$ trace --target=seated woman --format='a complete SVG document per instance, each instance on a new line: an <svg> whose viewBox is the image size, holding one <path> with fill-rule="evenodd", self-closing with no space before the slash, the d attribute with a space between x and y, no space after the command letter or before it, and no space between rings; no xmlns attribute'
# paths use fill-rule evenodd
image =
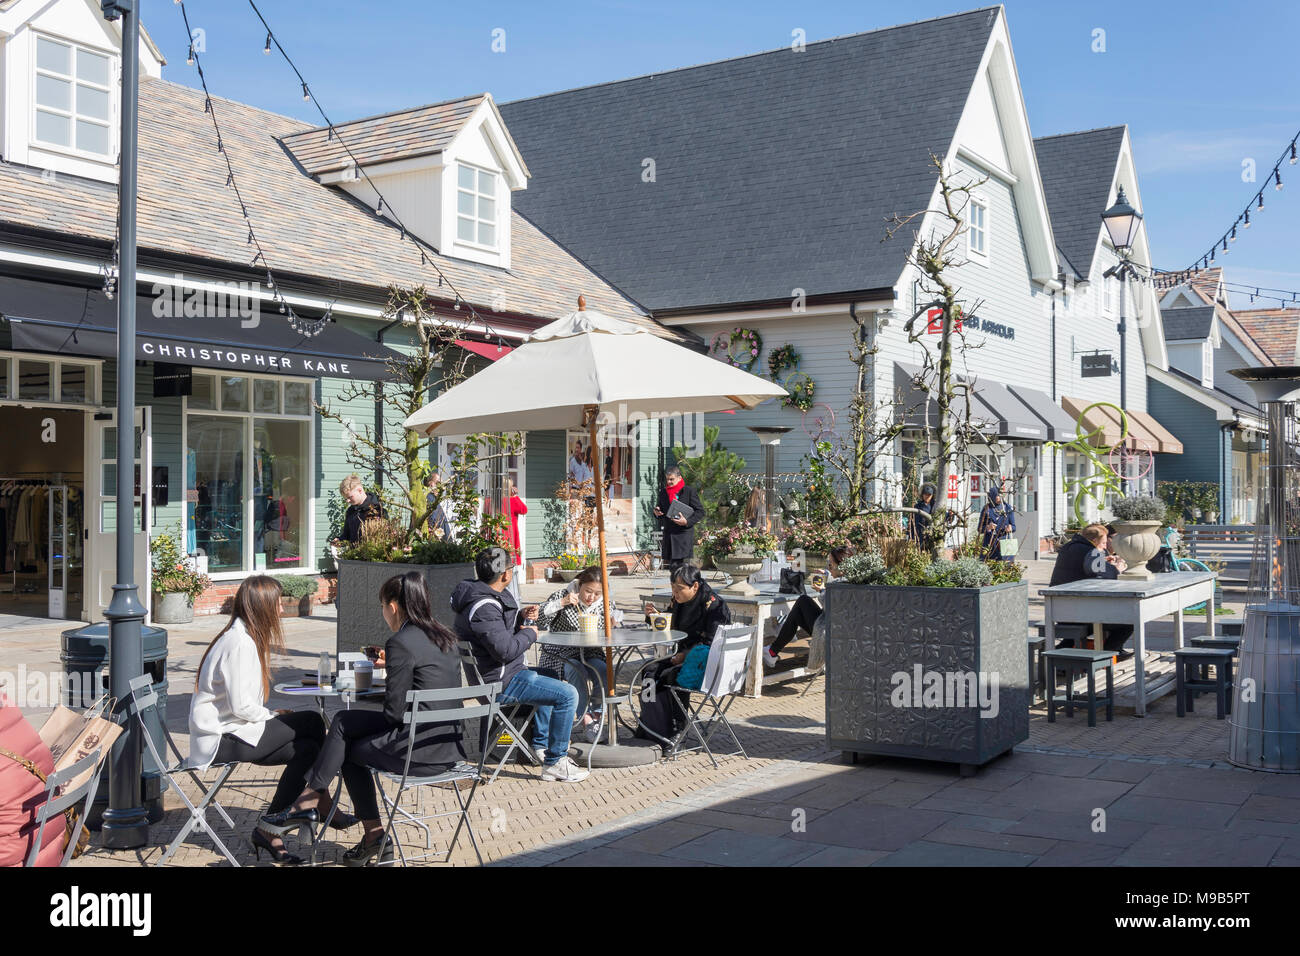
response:
<svg viewBox="0 0 1300 956"><path fill-rule="evenodd" d="M239 762L285 767L267 812L275 815L289 806L319 753L325 736L322 721L315 711L268 710L264 704L270 689L270 656L273 651L284 652L280 615L281 587L274 577L258 574L245 579L234 596L232 617L203 654L190 710L191 760L202 770L215 763ZM303 859L285 851L279 830L258 824L251 839L257 854L266 849L277 864L298 865ZM334 823L340 828L356 822L345 815Z"/></svg>
<svg viewBox="0 0 1300 956"><path fill-rule="evenodd" d="M384 830L370 768L400 773L405 765L409 730L403 725L408 691L460 688L461 674L456 635L432 618L429 595L423 578L417 571L389 578L380 589L383 617L393 633L376 663L387 670L383 711L349 710L336 713L318 759L307 777L306 788L288 810L261 818L265 825L280 829L318 820L329 808L329 785L340 772L352 803L366 830L362 840L341 858L346 866L364 866L379 854ZM460 724L431 725L417 737L409 771L414 776L432 776L447 770L463 757ZM384 841L383 861L392 860L392 842Z"/></svg>
<svg viewBox="0 0 1300 956"><path fill-rule="evenodd" d="M703 579L698 568L689 564L683 564L672 572L670 581L673 599L668 608L671 619L671 629L685 632L686 636L679 642L677 653L663 660L653 667L649 676L654 681L655 691L652 695L644 688L633 688L642 695L640 724L635 735L649 739L672 739L681 727L682 719L680 712L670 703L667 693L658 693L672 685L688 653L698 645L711 645L717 627L731 622L730 611L725 601ZM658 613L653 604L646 603L646 615Z"/></svg>
<svg viewBox="0 0 1300 956"><path fill-rule="evenodd" d="M762 658L765 666L770 669L776 666L779 654L793 639L800 628L811 636L815 624L823 612L822 605L814 598L805 594L798 597L782 625L777 637L769 647L765 648ZM825 584L832 583L840 564L849 553L847 547L831 550L825 583L821 587L813 586L816 591L824 591Z"/></svg>
<svg viewBox="0 0 1300 956"><path fill-rule="evenodd" d="M541 630L571 632L579 630L579 615L586 613L597 615L602 633L604 625L604 599L599 565L585 569L563 588L553 593L541 606L537 626ZM592 663L598 684L589 695L588 713L583 715L583 734L587 742L595 742L599 738L602 712L596 701L597 691L602 698L604 694L604 651L594 648L579 649L541 643L539 666L570 682L575 675L583 682L591 672L577 662L582 659ZM611 615L616 626L620 623L621 613L611 605Z"/></svg>

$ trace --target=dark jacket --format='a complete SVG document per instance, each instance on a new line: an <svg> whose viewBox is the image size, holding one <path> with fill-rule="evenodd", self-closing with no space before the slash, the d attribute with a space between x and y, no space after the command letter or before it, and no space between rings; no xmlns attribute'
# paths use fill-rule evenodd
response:
<svg viewBox="0 0 1300 956"><path fill-rule="evenodd" d="M382 752L405 758L409 730L402 722L407 710L406 695L409 691L455 688L461 686L460 662L457 650L443 651L416 625L408 623L390 637L385 646L386 684L383 713L392 728L372 742ZM450 765L465 757L461 744L461 724L429 725L418 730L412 757L412 766ZM457 705L449 703L441 705L442 709Z"/></svg>
<svg viewBox="0 0 1300 956"><path fill-rule="evenodd" d="M922 499L918 499L914 506L918 510L911 515L908 528L908 537L919 545L927 545L927 538L932 520L932 514L934 506L933 498L928 504Z"/></svg>
<svg viewBox="0 0 1300 956"><path fill-rule="evenodd" d="M683 505L693 509L693 514L688 518L685 526L679 525L667 517L670 504L667 490L661 487L658 493L657 505L662 515L658 520L663 533L662 546L662 556L665 560L674 561L684 560L693 556L694 538L693 526L706 515L698 494L691 486L685 485L676 497Z"/></svg>
<svg viewBox="0 0 1300 956"><path fill-rule="evenodd" d="M700 644L711 645L717 627L731 622L730 610L725 601L705 582L701 580L695 599L680 605L675 600L669 605L668 612L671 616L671 629L685 631L687 636L678 645L677 650L682 653Z"/></svg>
<svg viewBox="0 0 1300 956"><path fill-rule="evenodd" d="M467 579L457 585L451 596L451 608L456 613L455 632L461 641L469 644L482 678L487 683L501 681L503 692L515 674L524 669L524 651L538 639L534 627L523 627L519 619L519 606L513 595L507 591L497 592L487 584L474 579Z"/></svg>
<svg viewBox="0 0 1300 956"><path fill-rule="evenodd" d="M1108 579L1118 578L1118 568L1106 561L1106 555L1084 536L1076 534L1058 553L1051 577L1049 586L1056 586L1091 578Z"/></svg>
<svg viewBox="0 0 1300 956"><path fill-rule="evenodd" d="M361 526L364 521L385 517L384 509L375 495L369 493L365 500L359 505L350 505L345 512L342 540L350 542L355 542L359 540L361 535Z"/></svg>

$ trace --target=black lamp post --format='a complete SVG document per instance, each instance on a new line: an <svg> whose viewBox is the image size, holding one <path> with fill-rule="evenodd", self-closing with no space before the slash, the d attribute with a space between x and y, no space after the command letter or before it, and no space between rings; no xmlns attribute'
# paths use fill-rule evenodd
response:
<svg viewBox="0 0 1300 956"><path fill-rule="evenodd" d="M1120 281L1120 315L1118 329L1120 340L1120 408L1126 409L1126 384L1127 380L1125 295L1127 279L1140 277L1130 261L1129 255L1143 218L1128 202L1122 184L1118 189L1116 201L1101 217L1120 260L1118 264L1104 273L1104 277L1118 277Z"/></svg>
<svg viewBox="0 0 1300 956"><path fill-rule="evenodd" d="M130 719L130 681L143 673L142 626L147 611L139 600L134 576L135 403L136 215L137 183L139 40L139 0L101 0L102 13L107 21L122 19L122 89L119 206L120 257L118 296L116 539L117 580L106 616L110 623L110 693L117 699L124 728L111 753L109 768L109 803L103 817L102 835L104 846L116 849L138 848L148 843L148 820L141 799L141 742L138 721ZM140 482L147 482L150 476L140 475Z"/></svg>

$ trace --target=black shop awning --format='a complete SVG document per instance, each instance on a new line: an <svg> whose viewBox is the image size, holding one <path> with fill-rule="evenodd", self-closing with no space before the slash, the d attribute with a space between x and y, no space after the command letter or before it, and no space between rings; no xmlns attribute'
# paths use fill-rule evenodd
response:
<svg viewBox="0 0 1300 956"><path fill-rule="evenodd" d="M136 357L145 361L304 377L380 380L391 377L385 361L402 355L331 321L319 335L307 337L294 330L275 305L260 302L255 310L250 300L212 294L196 300L194 289L175 293L170 286L158 296L137 296ZM91 289L0 277L0 314L10 321L14 350L73 356L115 357L117 353L117 301L108 299L100 289Z"/></svg>

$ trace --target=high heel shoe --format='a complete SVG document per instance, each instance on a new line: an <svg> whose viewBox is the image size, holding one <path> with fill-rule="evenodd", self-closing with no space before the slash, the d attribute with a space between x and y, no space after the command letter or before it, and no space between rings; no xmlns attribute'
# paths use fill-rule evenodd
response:
<svg viewBox="0 0 1300 956"><path fill-rule="evenodd" d="M394 848L391 840L385 840L382 836L373 842L367 841L363 835L362 840L353 848L341 855L341 862L348 867L361 867L370 865L373 858L380 856L378 863L388 863L394 860ZM385 846L381 857L380 848L381 843Z"/></svg>
<svg viewBox="0 0 1300 956"><path fill-rule="evenodd" d="M287 851L283 846L279 847L273 846L268 836L261 829L255 829L251 840L255 853L255 858L259 861L262 850L267 850L273 862L279 865L297 866L303 864L304 860L300 857Z"/></svg>
<svg viewBox="0 0 1300 956"><path fill-rule="evenodd" d="M280 832L296 829L304 825L313 826L318 823L320 818L317 808L313 807L296 811L291 807L277 813L263 815L258 822L263 825L269 830Z"/></svg>
<svg viewBox="0 0 1300 956"><path fill-rule="evenodd" d="M337 830L346 830L356 825L360 822L360 818L350 813L340 811L336 811L333 817L330 821L330 829Z"/></svg>

